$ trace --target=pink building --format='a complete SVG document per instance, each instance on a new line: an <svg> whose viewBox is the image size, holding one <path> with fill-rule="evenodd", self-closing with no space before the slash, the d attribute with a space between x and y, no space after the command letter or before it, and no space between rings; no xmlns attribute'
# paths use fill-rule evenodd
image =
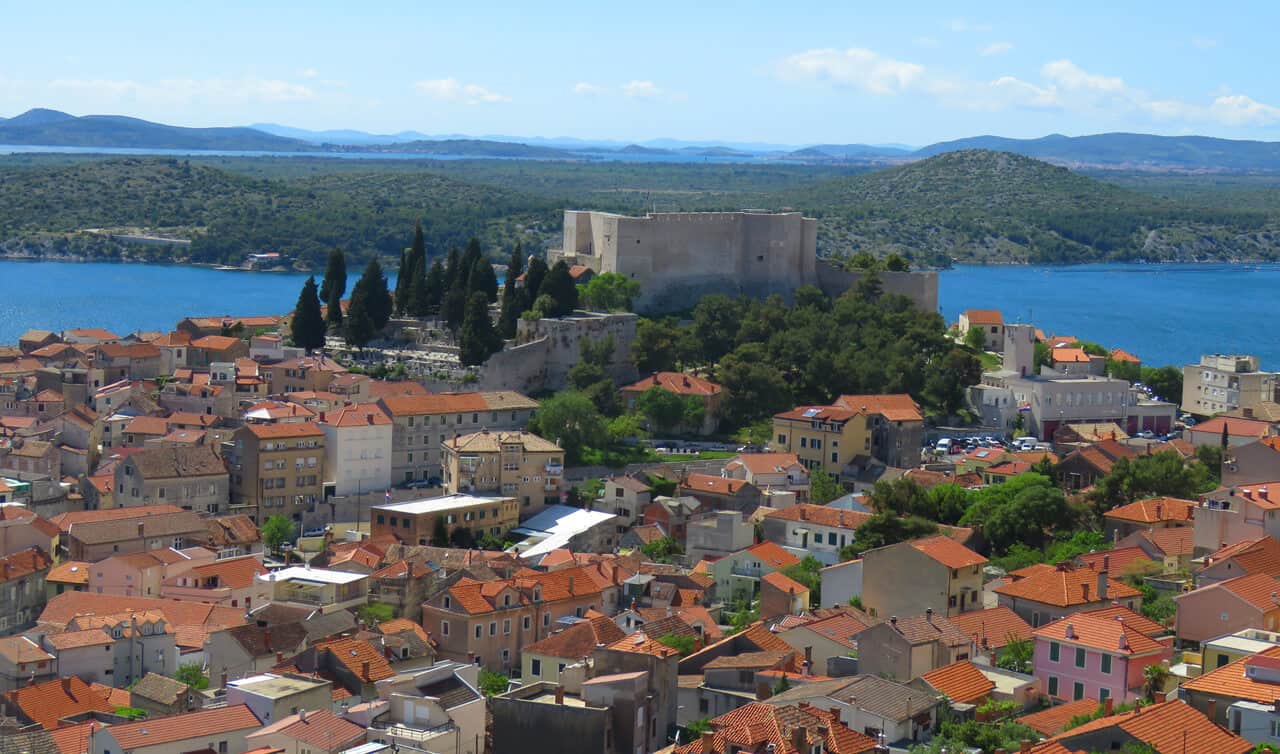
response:
<svg viewBox="0 0 1280 754"><path fill-rule="evenodd" d="M1172 658L1172 638L1167 636L1163 627L1127 609L1117 607L1075 614L1045 625L1035 631L1034 675L1042 685L1042 692L1061 700L1095 699L1099 700L1114 699L1120 702L1136 701L1142 694L1145 668Z"/></svg>

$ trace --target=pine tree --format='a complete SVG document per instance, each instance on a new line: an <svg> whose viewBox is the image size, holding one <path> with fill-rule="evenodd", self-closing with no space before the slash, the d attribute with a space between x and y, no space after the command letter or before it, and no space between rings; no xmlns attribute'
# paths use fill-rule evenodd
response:
<svg viewBox="0 0 1280 754"><path fill-rule="evenodd" d="M464 365L476 365L484 363L492 353L501 348L501 339L495 331L489 315L488 301L482 292L474 292L466 302L464 318L459 338L460 361Z"/></svg>
<svg viewBox="0 0 1280 754"><path fill-rule="evenodd" d="M305 349L309 353L313 350L325 346L325 323L322 315L314 276L310 276L303 287L296 304L291 321L291 335L294 345Z"/></svg>
<svg viewBox="0 0 1280 754"><path fill-rule="evenodd" d="M407 302L406 306L408 314L416 318L421 318L427 316L430 310L430 304L426 287L426 277L423 269L424 259L418 259L411 270L412 279L408 287Z"/></svg>
<svg viewBox="0 0 1280 754"><path fill-rule="evenodd" d="M538 257L532 257L528 264L528 270L525 276L525 297L531 307L541 293L541 286L548 272L548 268L544 260Z"/></svg>
<svg viewBox="0 0 1280 754"><path fill-rule="evenodd" d="M461 267L461 259L459 250L456 247L449 250L444 267L444 284L442 288L442 294L453 288L457 282L460 275ZM465 286L465 279L463 283Z"/></svg>
<svg viewBox="0 0 1280 754"><path fill-rule="evenodd" d="M335 329L340 328L343 322L343 317L341 305L341 295L338 288L335 287L330 290L330 295L326 303L327 307L326 316L326 323Z"/></svg>
<svg viewBox="0 0 1280 754"><path fill-rule="evenodd" d="M483 293L489 303L497 302L497 294L498 288L496 275L493 270L493 266L486 258L481 258L476 261L471 273L468 288L470 293Z"/></svg>
<svg viewBox="0 0 1280 754"><path fill-rule="evenodd" d="M376 257L373 257L368 263L357 286L363 286L366 298L365 306L369 319L373 323L375 330L381 331L386 325L390 318L393 304L386 278Z"/></svg>
<svg viewBox="0 0 1280 754"><path fill-rule="evenodd" d="M432 263L425 279L425 297L429 313L439 311L445 288L445 270L438 256Z"/></svg>
<svg viewBox="0 0 1280 754"><path fill-rule="evenodd" d="M565 260L560 260L549 271L539 290L539 296L546 295L556 300L556 308L553 316L563 316L571 313L578 307L578 290L569 272L569 268Z"/></svg>
<svg viewBox="0 0 1280 754"><path fill-rule="evenodd" d="M319 299L326 303L331 299L333 291L336 290L339 300L346 293L347 285L347 274L345 260L345 255L341 248L336 247L329 251L326 269L319 291Z"/></svg>
<svg viewBox="0 0 1280 754"><path fill-rule="evenodd" d="M440 316L444 319L448 328L456 333L464 318L467 301L466 295L463 289L455 286L444 293L442 300Z"/></svg>
<svg viewBox="0 0 1280 754"><path fill-rule="evenodd" d="M516 287L517 278L522 274L524 261L521 246L518 242L508 262L504 280L499 321L499 331L504 338L511 338L515 336L516 330L516 323L524 308L522 304L522 290Z"/></svg>
<svg viewBox="0 0 1280 754"><path fill-rule="evenodd" d="M348 345L362 349L372 340L376 333L376 329L368 310L368 297L363 278L357 284L351 296L344 329L344 339Z"/></svg>
<svg viewBox="0 0 1280 754"><path fill-rule="evenodd" d="M460 277L454 284L463 286L468 296L473 292L472 286L474 274L478 263L483 260L483 254L478 239L473 237L468 243L460 261Z"/></svg>
<svg viewBox="0 0 1280 754"><path fill-rule="evenodd" d="M414 235L411 247L402 254L401 266L398 276L396 290L396 311L400 313L408 313L410 309L410 299L414 278L425 273L426 267L426 260L425 241L421 221L416 221L414 231Z"/></svg>

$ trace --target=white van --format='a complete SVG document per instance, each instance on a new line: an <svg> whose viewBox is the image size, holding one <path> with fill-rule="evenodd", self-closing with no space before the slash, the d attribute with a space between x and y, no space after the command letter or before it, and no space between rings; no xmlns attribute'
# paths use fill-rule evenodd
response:
<svg viewBox="0 0 1280 754"><path fill-rule="evenodd" d="M949 438L940 438L935 445L935 454L944 455L949 453L952 445L952 440Z"/></svg>

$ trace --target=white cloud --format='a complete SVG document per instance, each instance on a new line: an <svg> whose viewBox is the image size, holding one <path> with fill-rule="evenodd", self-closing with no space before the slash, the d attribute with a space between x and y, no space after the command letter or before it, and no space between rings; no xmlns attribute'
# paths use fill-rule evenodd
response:
<svg viewBox="0 0 1280 754"><path fill-rule="evenodd" d="M313 79L318 77L319 73L315 68L307 68L300 71L299 76L305 79Z"/></svg>
<svg viewBox="0 0 1280 754"><path fill-rule="evenodd" d="M1067 59L1048 62L1041 69L1041 76L1055 85L1067 90L1076 91L1088 91L1110 93L1120 93L1128 89L1121 78L1100 75L1089 73Z"/></svg>
<svg viewBox="0 0 1280 754"><path fill-rule="evenodd" d="M574 95L588 97L623 97L637 99L677 102L685 100L686 96L679 92L670 91L649 80L636 79L617 86L595 84L590 82L579 82L573 85L571 90Z"/></svg>
<svg viewBox="0 0 1280 754"><path fill-rule="evenodd" d="M1246 95L1224 95L1216 98L1209 107L1209 112L1217 121L1226 125L1238 126L1249 125L1256 126L1273 124L1280 120L1280 108L1259 102Z"/></svg>
<svg viewBox="0 0 1280 754"><path fill-rule="evenodd" d="M624 95L628 97L641 98L656 98L661 97L665 94L664 90L657 86L652 81L644 80L632 80L623 85L621 89Z"/></svg>
<svg viewBox="0 0 1280 754"><path fill-rule="evenodd" d="M982 23L974 23L962 18L955 18L950 23L950 28L953 32L960 33L981 33L990 32L992 28L990 24Z"/></svg>
<svg viewBox="0 0 1280 754"><path fill-rule="evenodd" d="M1198 49L1209 49L1216 48L1219 43L1217 39L1196 36L1192 38L1191 41L1192 46Z"/></svg>
<svg viewBox="0 0 1280 754"><path fill-rule="evenodd" d="M828 82L851 87L874 94L897 94L927 85L924 65L892 59L865 48L851 48L844 50L826 48L809 50L785 58L778 66L778 73L783 79L795 81Z"/></svg>
<svg viewBox="0 0 1280 754"><path fill-rule="evenodd" d="M572 91L575 95L584 96L597 96L606 93L606 88L587 82L578 82L572 87Z"/></svg>
<svg viewBox="0 0 1280 754"><path fill-rule="evenodd" d="M987 45L980 49L980 54L984 56L998 56L1007 53L1013 49L1013 43L1006 41L998 41Z"/></svg>
<svg viewBox="0 0 1280 754"><path fill-rule="evenodd" d="M413 87L420 93L437 99L454 102L459 102L469 105L498 103L511 101L509 97L492 91L477 84L461 82L454 78L417 81Z"/></svg>

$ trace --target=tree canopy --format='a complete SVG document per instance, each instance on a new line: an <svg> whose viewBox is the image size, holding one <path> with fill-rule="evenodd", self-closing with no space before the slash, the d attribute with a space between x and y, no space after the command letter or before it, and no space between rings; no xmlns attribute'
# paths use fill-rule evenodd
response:
<svg viewBox="0 0 1280 754"><path fill-rule="evenodd" d="M324 347L326 326L317 292L317 285L312 275L304 284L297 300L290 323L290 334L294 345L304 349L308 352Z"/></svg>

